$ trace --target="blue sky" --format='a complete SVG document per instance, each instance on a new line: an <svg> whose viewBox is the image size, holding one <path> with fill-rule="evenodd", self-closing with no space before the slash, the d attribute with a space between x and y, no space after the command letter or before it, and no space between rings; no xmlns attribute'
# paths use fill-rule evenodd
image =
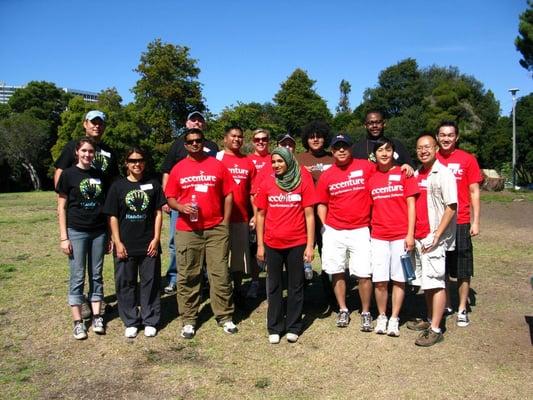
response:
<svg viewBox="0 0 533 400"><path fill-rule="evenodd" d="M316 83L315 87L333 112L338 101L340 80L345 78L353 85L350 99L352 108L360 103L365 88L376 86L379 72L405 58L414 57L420 66L457 66L462 73L472 75L494 92L504 115L510 112L512 103L508 88L520 87L519 96L533 91L533 81L530 74L517 63L520 57L513 44L518 32L518 16L526 7L526 0L471 0L423 1L419 0L343 1L201 1L193 2L175 1L97 0L88 2L75 0L0 0L0 81L18 86L32 80L53 81L59 86L95 91L115 86L127 104L134 98L130 90L140 76L133 71L148 43L154 39L189 47L202 72L200 76L207 105L214 114L238 102L270 102L282 83L297 67L303 68Z"/></svg>

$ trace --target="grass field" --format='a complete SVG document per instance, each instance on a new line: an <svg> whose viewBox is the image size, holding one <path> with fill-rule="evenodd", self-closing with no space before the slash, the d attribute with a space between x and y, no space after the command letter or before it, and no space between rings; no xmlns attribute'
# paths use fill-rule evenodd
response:
<svg viewBox="0 0 533 400"><path fill-rule="evenodd" d="M306 290L305 313L306 329L297 344L268 345L265 325L266 303L258 301L235 315L241 332L234 336L225 335L216 325L207 302L202 309L200 326L194 339L187 341L179 338L180 327L175 296L162 296L163 323L157 337L149 339L141 335L133 340L123 338L124 328L117 314L111 257L105 257L105 299L110 305L107 315L107 335L98 337L90 331L88 340L78 342L72 338L70 315L66 301L68 279L67 260L59 251L54 193L49 192L0 195L0 399L62 398L85 399L222 399L226 398L275 399L412 398L524 399L533 397L532 367L533 354L529 330L523 316L533 314L533 292L529 284L533 268L533 199L531 194L483 194L481 235L475 239L476 273L471 292L472 324L467 328L456 328L454 315L447 319L445 341L431 348L419 348L414 345L416 334L401 326L401 337L395 338L360 332L355 288L351 290L352 323L345 329L335 328L335 315L326 312L320 280L316 278ZM163 244L169 228L165 220ZM414 302L420 307L421 295Z"/></svg>

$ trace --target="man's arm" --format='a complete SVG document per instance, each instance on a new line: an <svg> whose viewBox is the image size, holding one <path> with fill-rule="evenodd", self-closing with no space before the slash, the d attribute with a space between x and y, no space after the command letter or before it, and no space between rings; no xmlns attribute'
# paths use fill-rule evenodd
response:
<svg viewBox="0 0 533 400"><path fill-rule="evenodd" d="M54 188L57 187L57 184L61 175L63 171L63 169L61 168L56 168L56 169L54 173L54 179L53 177L54 184Z"/></svg>
<svg viewBox="0 0 533 400"><path fill-rule="evenodd" d="M233 194L231 191L229 194L225 196L224 201L224 211L223 224L229 225L233 202Z"/></svg>
<svg viewBox="0 0 533 400"><path fill-rule="evenodd" d="M317 214L323 226L324 225L325 225L328 207L324 204L321 203L317 205Z"/></svg>
<svg viewBox="0 0 533 400"><path fill-rule="evenodd" d="M480 226L480 192L479 183L473 183L469 185L470 196L471 200L472 216L473 217L470 230L470 235L475 236L479 234Z"/></svg>

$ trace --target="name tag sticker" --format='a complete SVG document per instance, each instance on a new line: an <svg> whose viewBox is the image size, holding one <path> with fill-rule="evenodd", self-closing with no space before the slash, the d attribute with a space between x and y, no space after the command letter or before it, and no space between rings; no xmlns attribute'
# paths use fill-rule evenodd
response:
<svg viewBox="0 0 533 400"><path fill-rule="evenodd" d="M89 180L89 184L94 185L99 185L101 184L101 180L97 178L90 178Z"/></svg>
<svg viewBox="0 0 533 400"><path fill-rule="evenodd" d="M301 195L299 194L292 194L288 195L288 201L293 202L297 202L301 201Z"/></svg>
<svg viewBox="0 0 533 400"><path fill-rule="evenodd" d="M206 193L208 189L207 185L195 185L195 191L199 192Z"/></svg>
<svg viewBox="0 0 533 400"><path fill-rule="evenodd" d="M209 153L211 150L208 148L204 146L203 149L204 152Z"/></svg>
<svg viewBox="0 0 533 400"><path fill-rule="evenodd" d="M399 159L399 154L396 152L393 153L393 157L395 160Z"/></svg>
<svg viewBox="0 0 533 400"><path fill-rule="evenodd" d="M148 184L144 184L140 186L140 189L144 191L153 189L153 185L150 183Z"/></svg>
<svg viewBox="0 0 533 400"><path fill-rule="evenodd" d="M401 177L401 175L390 175L389 177L389 181L400 181Z"/></svg>
<svg viewBox="0 0 533 400"><path fill-rule="evenodd" d="M325 165L323 167L323 171L327 170L328 169L333 165L330 164Z"/></svg>
<svg viewBox="0 0 533 400"><path fill-rule="evenodd" d="M111 157L111 153L103 150L100 150L100 154L106 157L106 158L110 158Z"/></svg>
<svg viewBox="0 0 533 400"><path fill-rule="evenodd" d="M350 178L354 178L363 176L363 171L361 170L354 170L356 171L352 171L349 176Z"/></svg>
<svg viewBox="0 0 533 400"><path fill-rule="evenodd" d="M428 187L428 183L426 179L422 179L424 180L420 181L420 186L423 187Z"/></svg>

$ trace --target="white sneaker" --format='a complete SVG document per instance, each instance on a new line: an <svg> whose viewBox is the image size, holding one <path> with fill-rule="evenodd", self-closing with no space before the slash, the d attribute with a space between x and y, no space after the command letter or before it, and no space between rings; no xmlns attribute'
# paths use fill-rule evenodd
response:
<svg viewBox="0 0 533 400"><path fill-rule="evenodd" d="M195 335L195 331L193 325L188 324L184 326L183 325L180 336L183 338L188 339L192 339L194 336Z"/></svg>
<svg viewBox="0 0 533 400"><path fill-rule="evenodd" d="M466 310L459 310L457 314L457 326L461 327L465 327L469 325L470 322L468 314Z"/></svg>
<svg viewBox="0 0 533 400"><path fill-rule="evenodd" d="M238 332L238 329L236 325L231 321L226 321L225 323L224 321L223 328L224 332L230 334L234 334Z"/></svg>
<svg viewBox="0 0 533 400"><path fill-rule="evenodd" d="M387 330L387 325L388 319L386 315L379 315L376 321L376 326L374 330L375 333L378 334L385 334Z"/></svg>
<svg viewBox="0 0 533 400"><path fill-rule="evenodd" d="M293 343L294 343L298 341L299 335L298 335L294 333L287 333L286 336L288 342Z"/></svg>
<svg viewBox="0 0 533 400"><path fill-rule="evenodd" d="M130 327L127 327L125 330L125 337L128 338L134 338L136 337L138 332L138 328L134 326Z"/></svg>
<svg viewBox="0 0 533 400"><path fill-rule="evenodd" d="M388 336L394 337L398 337L400 336L399 327L399 318L393 318L391 317L388 322L387 333Z"/></svg>
<svg viewBox="0 0 533 400"><path fill-rule="evenodd" d="M278 344L280 341L280 335L278 334L270 334L268 338L270 344Z"/></svg>
<svg viewBox="0 0 533 400"><path fill-rule="evenodd" d="M157 330L155 327L151 326L145 326L144 331L144 335L147 337L152 337L156 336L157 332Z"/></svg>

